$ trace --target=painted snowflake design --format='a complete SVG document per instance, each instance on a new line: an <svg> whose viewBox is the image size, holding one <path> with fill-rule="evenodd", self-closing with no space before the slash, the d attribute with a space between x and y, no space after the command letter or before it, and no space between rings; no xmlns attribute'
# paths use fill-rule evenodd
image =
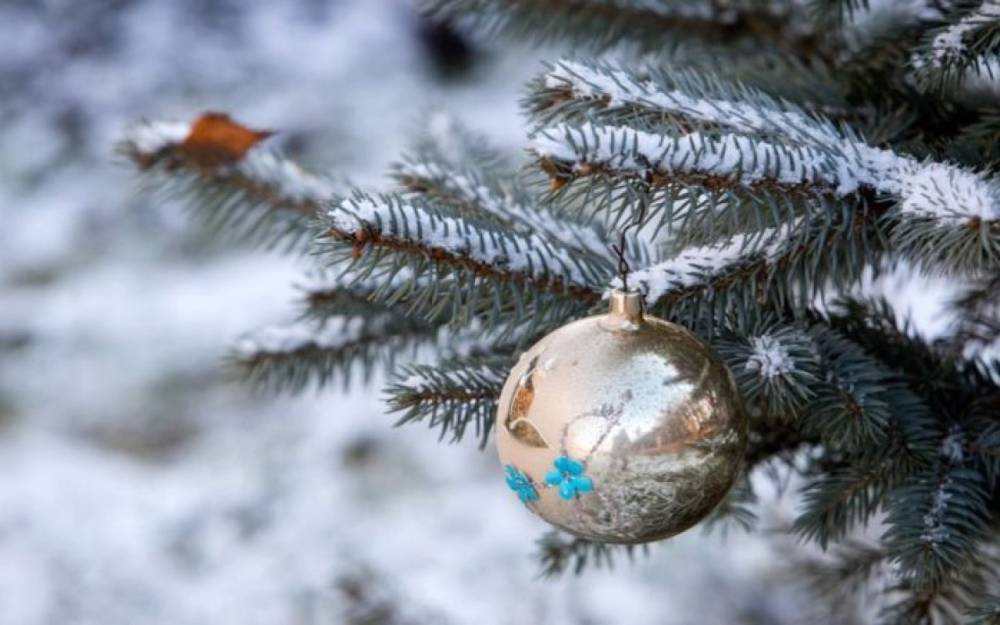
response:
<svg viewBox="0 0 1000 625"><path fill-rule="evenodd" d="M559 456L553 462L555 469L546 474L545 481L549 486L558 487L560 497L565 500L571 500L579 495L591 492L593 488L592 480L583 474L586 470L583 462L564 456Z"/></svg>
<svg viewBox="0 0 1000 625"><path fill-rule="evenodd" d="M510 489L516 492L521 502L526 505L537 500L539 496L529 476L512 465L509 464L505 466L506 482Z"/></svg>

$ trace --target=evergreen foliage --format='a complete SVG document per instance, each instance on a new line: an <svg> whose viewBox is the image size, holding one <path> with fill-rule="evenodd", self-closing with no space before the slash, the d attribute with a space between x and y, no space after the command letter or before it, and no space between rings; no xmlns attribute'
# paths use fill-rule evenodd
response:
<svg viewBox="0 0 1000 625"><path fill-rule="evenodd" d="M424 138L391 170L398 190L381 195L343 189L259 147L223 167L206 167L183 154L184 125L145 123L134 128L122 149L159 191L185 196L220 231L311 249L337 278L306 287L299 324L246 339L237 347L233 362L255 383L290 391L391 365L408 352L416 359L396 370L386 392L401 422L425 422L453 442L471 432L486 445L500 387L520 348L563 323L600 309L602 296L619 283L610 247L623 226L640 217L644 226L627 251L630 285L642 291L649 312L683 323L714 343L730 367L752 415L746 475L714 517L752 528L758 503L751 474L793 475L800 505L790 533L827 551L827 560L803 564L815 589L829 594L847 583L880 588L883 623L998 623L996 536L1000 506L1000 392L996 346L1000 329L1000 140L1000 5L995 0L897 3L872 0L663 0L432 0L427 10L470 27L572 42L591 55L616 46L616 63L579 55L551 63L529 84L523 107L529 122L530 164L519 174L466 130ZM943 336L926 337L906 325L886 301L857 296L868 277L903 269L950 281L961 293L947 308L956 321ZM551 535L540 542L542 564L548 574L611 563L612 547Z"/></svg>

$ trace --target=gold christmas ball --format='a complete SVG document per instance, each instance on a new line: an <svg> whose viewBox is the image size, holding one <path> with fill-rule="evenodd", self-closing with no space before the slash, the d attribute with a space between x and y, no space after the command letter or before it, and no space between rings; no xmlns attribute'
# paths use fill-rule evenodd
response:
<svg viewBox="0 0 1000 625"><path fill-rule="evenodd" d="M740 472L746 443L747 422L731 375L714 350L681 326L642 314L640 295L615 291L611 296L609 313L574 321L547 335L523 354L506 381L499 400L497 420L497 446L508 484L524 504L549 523L582 538L609 543L641 543L670 537L698 523L723 499Z"/></svg>

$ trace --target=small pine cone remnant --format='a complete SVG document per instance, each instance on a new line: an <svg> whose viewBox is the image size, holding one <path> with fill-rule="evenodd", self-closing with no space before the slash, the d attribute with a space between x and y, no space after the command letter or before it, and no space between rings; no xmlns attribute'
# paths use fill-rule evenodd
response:
<svg viewBox="0 0 1000 625"><path fill-rule="evenodd" d="M250 129L234 121L226 113L206 112L194 122L188 135L177 148L183 156L192 160L198 165L207 169L213 169L241 160L250 149L274 133L271 131Z"/></svg>

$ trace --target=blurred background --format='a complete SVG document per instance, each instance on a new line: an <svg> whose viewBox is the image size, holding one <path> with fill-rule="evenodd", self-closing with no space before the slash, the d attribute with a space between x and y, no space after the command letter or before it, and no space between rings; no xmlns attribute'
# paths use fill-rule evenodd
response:
<svg viewBox="0 0 1000 625"><path fill-rule="evenodd" d="M128 123L142 117L190 119L206 109L227 111L249 126L277 129L276 145L309 166L372 189L388 188L387 165L405 148L423 119L458 120L518 158L525 131L516 109L521 84L563 51L481 40L420 19L408 0L5 0L0 5L0 624L214 624L269 625L434 623L519 624L715 624L800 622L799 588L785 571L788 555L762 534L689 532L629 564L553 579L540 578L534 542L547 528L520 506L504 484L492 447L438 444L435 434L417 427L394 429L379 400L380 381L295 398L262 396L227 377L221 358L240 333L286 320L309 260L224 244L193 226L179 206L146 197L113 149ZM780 502L771 506L763 526L787 519Z"/></svg>

